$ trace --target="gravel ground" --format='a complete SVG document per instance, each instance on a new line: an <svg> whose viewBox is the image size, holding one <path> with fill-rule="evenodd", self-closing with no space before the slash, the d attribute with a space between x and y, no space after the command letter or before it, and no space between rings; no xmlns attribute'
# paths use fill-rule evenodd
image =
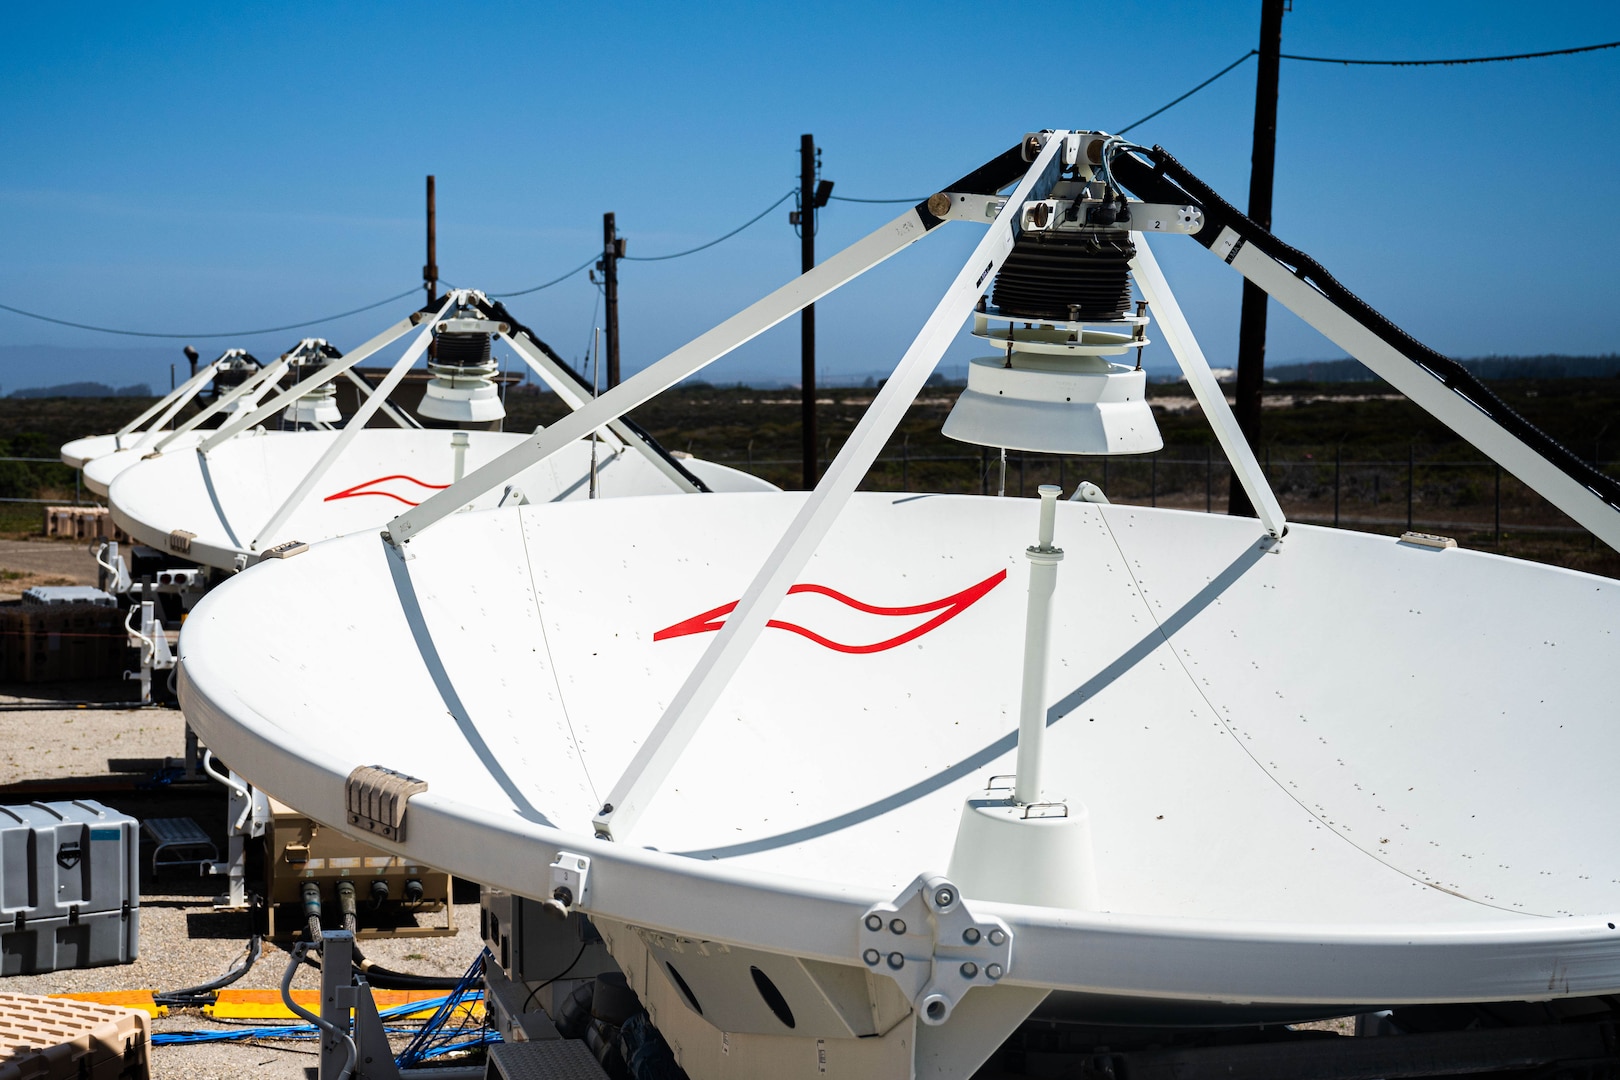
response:
<svg viewBox="0 0 1620 1080"><path fill-rule="evenodd" d="M40 711L0 711L0 785L12 785L26 780L72 777L100 777L112 775L115 767L131 766L143 760L155 764L164 757L181 757L184 753L184 717L175 709L53 709ZM19 693L34 688L13 685L0 688L0 704L26 700ZM129 689L118 686L127 695Z"/></svg>
<svg viewBox="0 0 1620 1080"><path fill-rule="evenodd" d="M224 852L225 789L209 783L150 784L146 782L163 760L184 755L184 719L173 709L116 710L46 709L23 712L0 711L0 788L0 804L88 796L135 817L189 816L203 826ZM190 877L175 868L153 878L148 848L143 848L139 958L131 964L0 978L0 991L37 994L133 989L172 990L208 982L241 961L252 929L247 913L215 912L212 898L223 889L223 879ZM152 1047L152 1076L158 1080L229 1077L238 1074L301 1080L315 1060L311 1043L209 1044ZM477 903L460 903L454 907L455 935L430 938L361 939L366 956L386 968L430 975L460 976L480 951ZM283 949L266 942L260 960L234 987L245 989L277 989L289 958ZM48 699L23 695L89 698L84 686L4 687L0 703ZM154 1033L222 1027L196 1010L173 1010L168 1018L153 1020ZM318 989L318 973L306 966L295 978L294 987ZM443 914L424 916L424 921L439 925Z"/></svg>

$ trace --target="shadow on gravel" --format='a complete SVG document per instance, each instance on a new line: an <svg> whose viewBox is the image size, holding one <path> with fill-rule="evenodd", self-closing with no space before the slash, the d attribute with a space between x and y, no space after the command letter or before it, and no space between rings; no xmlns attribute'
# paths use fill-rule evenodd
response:
<svg viewBox="0 0 1620 1080"><path fill-rule="evenodd" d="M186 915L187 933L189 938L233 939L240 940L248 938L254 931L252 915L248 912L218 912L210 910L191 910ZM176 907L194 908L207 900L187 904L175 903Z"/></svg>

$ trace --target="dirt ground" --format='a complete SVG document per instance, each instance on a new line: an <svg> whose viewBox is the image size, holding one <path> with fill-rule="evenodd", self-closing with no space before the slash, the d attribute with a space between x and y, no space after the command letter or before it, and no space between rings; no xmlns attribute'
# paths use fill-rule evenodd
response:
<svg viewBox="0 0 1620 1080"><path fill-rule="evenodd" d="M0 601L17 599L24 590L36 586L67 585L94 585L97 579L97 567L87 541L50 539L40 537L25 539L0 539Z"/></svg>

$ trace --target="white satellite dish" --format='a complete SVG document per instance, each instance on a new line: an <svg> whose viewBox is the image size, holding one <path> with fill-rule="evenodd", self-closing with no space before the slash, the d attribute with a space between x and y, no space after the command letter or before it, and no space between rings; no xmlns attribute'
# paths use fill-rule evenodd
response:
<svg viewBox="0 0 1620 1080"><path fill-rule="evenodd" d="M625 844L592 840L594 813L806 497L782 493L536 506L457 515L412 543L408 560L370 532L244 572L198 604L181 636L184 710L207 744L267 790L326 822L343 823L345 780L358 767L381 764L429 783L411 802L407 845L414 858L525 896L550 896L549 865L559 850L588 854L603 885L591 914L615 943L628 924L814 957L853 949L862 913L950 860L964 800L1014 768L1030 501L856 495ZM1042 944L1014 954L1020 983L1118 998L1112 1010L1151 1012L1177 998L1241 1018L1287 1002L1298 1014L1411 1000L1497 999L1542 994L1555 962L1589 993L1620 985L1614 831L1620 796L1607 778L1620 744L1610 705L1620 694L1611 628L1620 624L1620 584L1570 571L1297 524L1280 544L1261 537L1252 519L1066 502L1056 532L1066 554L1054 604L1046 788L1090 809L1099 904L1095 911L1012 909L967 891L967 902ZM778 918L740 918L755 904L781 904ZM609 889L621 867L639 884Z"/></svg>
<svg viewBox="0 0 1620 1080"><path fill-rule="evenodd" d="M1038 1004L1076 1018L1187 1023L1298 1019L1407 1003L1545 999L1620 993L1620 798L1611 782L1620 583L1464 550L1415 535L1399 540L1287 523L1147 247L1132 232L1189 233L1610 543L1620 543L1619 492L1332 282L1320 267L1245 221L1175 163L1096 132L1040 132L874 233L372 533L347 536L236 576L197 606L181 637L181 704L205 742L257 785L339 829L390 829L385 845L448 871L587 914L691 1075L735 1077L822 1063L837 1075L968 1076ZM1057 347L1129 300L1128 268L1259 514L1253 519L1085 503L853 492L969 314L1012 314ZM946 222L990 226L814 492L537 505L459 512ZM997 387L1047 416L1057 402L1038 380L1083 375L1085 364L1018 363L1012 333ZM1041 310L1038 290L989 286L993 274L1046 286L1045 259L1112 294ZM1135 393L1128 365L1094 367L1095 406ZM1004 411L978 430L1013 431ZM1126 201L1118 182L1159 201Z"/></svg>
<svg viewBox="0 0 1620 1080"><path fill-rule="evenodd" d="M139 542L180 554L200 565L225 570L258 559L267 549L286 541L314 542L363 529L378 529L397 513L448 487L456 477L487 464L529 437L516 433L381 428L360 431L321 480L272 533L265 527L340 436L334 431L245 433L221 442L205 457L194 450L168 453L120 472L109 491L114 523ZM588 441L575 443L563 454L511 479L512 498L533 502L589 498L592 448ZM644 457L614 440L597 448L600 496L674 494L682 489ZM689 457L679 463L714 490L774 491L774 486L747 473ZM468 505L494 506L506 495L504 490L482 496Z"/></svg>
<svg viewBox="0 0 1620 1080"><path fill-rule="evenodd" d="M84 486L98 496L106 497L112 483L122 472L141 461L148 451L140 449L116 449L110 445L82 460ZM169 442L166 448L175 451L193 449L209 432L190 431ZM105 439L109 436L93 436L64 445L64 455L68 447L89 448L93 439Z"/></svg>
<svg viewBox="0 0 1620 1080"><path fill-rule="evenodd" d="M308 543L383 524L402 508L411 507L532 437L521 433L425 429L386 400L434 337L465 349L471 339L474 362L457 368L442 357L434 366L440 411L460 398L474 403L479 417L505 414L489 380L488 341L498 336L570 407L579 408L592 392L549 348L498 304L471 290L455 290L432 312L418 312L344 356L321 339L306 339L263 372L260 386L269 387L289 368L297 381L250 407L237 409L217 431L192 430L209 412L159 441L153 452L127 451L107 458L108 494L113 520L135 539L219 570L240 569L284 542ZM510 477L504 488L469 501L468 505L710 491L776 491L774 485L739 470L665 451L633 424L615 417L552 461ZM319 420L312 431L274 432L257 426L274 418L339 417L331 386L340 375L357 384L364 400L340 431ZM356 363L420 326L415 339L374 389L354 373ZM378 412L398 426L394 429L364 427Z"/></svg>
<svg viewBox="0 0 1620 1080"><path fill-rule="evenodd" d="M194 446L206 432L197 431L210 418L253 406L273 385L285 365L262 367L242 349L229 349L123 426L118 432L86 436L69 441L60 448L61 461L73 469L86 469L85 483L97 494L105 495L113 475L148 453L170 447L178 449ZM173 429L165 428L185 406L211 386L213 400L189 420ZM105 463L91 475L89 463L117 456L117 464ZM187 354L195 361L196 353L187 346Z"/></svg>

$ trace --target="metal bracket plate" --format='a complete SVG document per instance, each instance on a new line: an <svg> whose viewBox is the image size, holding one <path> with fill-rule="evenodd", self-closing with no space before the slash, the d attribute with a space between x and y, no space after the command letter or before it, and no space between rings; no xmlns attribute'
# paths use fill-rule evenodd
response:
<svg viewBox="0 0 1620 1080"><path fill-rule="evenodd" d="M349 823L396 842L402 842L405 836L404 818L408 800L411 796L428 788L427 782L380 766L361 766L353 769L346 782L346 808Z"/></svg>
<svg viewBox="0 0 1620 1080"><path fill-rule="evenodd" d="M967 907L957 887L941 874L922 874L892 902L874 905L863 914L859 931L859 954L867 969L892 977L911 1001L923 1023L936 1026L945 1022L961 997L973 986L991 986L1008 974L1012 961L1012 931L1000 918L975 916Z"/></svg>

